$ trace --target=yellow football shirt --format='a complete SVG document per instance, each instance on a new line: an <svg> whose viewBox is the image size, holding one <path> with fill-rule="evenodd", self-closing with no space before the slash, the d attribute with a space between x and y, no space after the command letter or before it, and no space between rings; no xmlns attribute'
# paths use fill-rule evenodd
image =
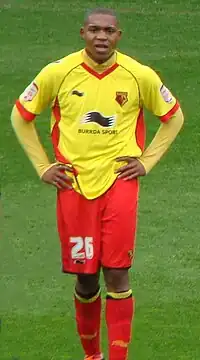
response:
<svg viewBox="0 0 200 360"><path fill-rule="evenodd" d="M145 126L143 116L143 106L148 109L163 121L167 121L177 110L179 105L168 89L164 86L156 73L150 68L119 52L114 53L113 63L100 74L91 66L83 49L46 66L22 94L16 104L18 109L25 120L31 121L47 107L51 107L52 111L51 120L51 135L57 161L73 165L75 181L74 186L75 190L81 193L90 200L101 195L112 185L116 178L115 170L121 165L115 161L116 157L123 156L129 156L140 157L144 149L145 141Z"/></svg>

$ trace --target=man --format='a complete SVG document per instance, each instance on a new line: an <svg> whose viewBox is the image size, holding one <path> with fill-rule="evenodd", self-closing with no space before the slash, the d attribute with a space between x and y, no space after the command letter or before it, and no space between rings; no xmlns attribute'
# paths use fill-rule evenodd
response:
<svg viewBox="0 0 200 360"><path fill-rule="evenodd" d="M166 151L182 127L183 117L179 104L152 69L115 50L121 35L117 18L113 11L106 9L96 9L87 14L80 34L85 43L85 49L72 54L46 66L36 77L17 101L12 113L12 123L19 140L43 182L56 186L58 190L57 207L58 230L61 244L63 271L77 274L75 289L75 303L77 327L86 359L102 359L99 336L100 330L101 299L99 281L99 273L102 268L107 289L106 308L106 320L108 332L109 360L126 360L128 352L134 311L134 300L129 282L128 271L133 260L138 198L138 178L147 174L155 165ZM51 123L51 133L56 159L55 163L50 162L38 138L33 119L49 106L52 110ZM161 124L151 144L144 151L145 131L143 116L143 106L161 119Z"/></svg>

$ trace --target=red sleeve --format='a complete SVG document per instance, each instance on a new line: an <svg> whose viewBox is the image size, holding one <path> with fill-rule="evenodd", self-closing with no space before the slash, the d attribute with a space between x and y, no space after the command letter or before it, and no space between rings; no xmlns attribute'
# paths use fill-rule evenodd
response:
<svg viewBox="0 0 200 360"><path fill-rule="evenodd" d="M36 116L36 115L30 112L24 108L22 104L21 104L19 100L17 100L15 104L19 112L24 119L25 120L28 122L33 121Z"/></svg>
<svg viewBox="0 0 200 360"><path fill-rule="evenodd" d="M180 106L178 102L178 100L171 110L164 115L163 115L159 117L162 122L167 122L176 112L179 108Z"/></svg>

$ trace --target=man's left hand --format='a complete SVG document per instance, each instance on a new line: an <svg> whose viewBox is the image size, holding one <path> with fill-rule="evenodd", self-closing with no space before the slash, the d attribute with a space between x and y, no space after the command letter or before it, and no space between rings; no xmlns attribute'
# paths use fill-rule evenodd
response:
<svg viewBox="0 0 200 360"><path fill-rule="evenodd" d="M120 162L124 161L128 163L117 170L114 172L119 174L118 177L118 178L126 180L131 180L140 176L144 176L146 175L146 171L144 167L140 161L136 158L127 156L117 157L115 161Z"/></svg>

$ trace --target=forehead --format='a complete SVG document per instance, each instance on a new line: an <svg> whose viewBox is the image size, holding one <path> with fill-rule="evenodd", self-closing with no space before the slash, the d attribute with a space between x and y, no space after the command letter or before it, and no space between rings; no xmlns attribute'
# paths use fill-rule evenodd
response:
<svg viewBox="0 0 200 360"><path fill-rule="evenodd" d="M111 15L105 14L92 14L88 17L86 26L94 25L102 27L106 27L113 26L117 27L117 21L116 17Z"/></svg>

